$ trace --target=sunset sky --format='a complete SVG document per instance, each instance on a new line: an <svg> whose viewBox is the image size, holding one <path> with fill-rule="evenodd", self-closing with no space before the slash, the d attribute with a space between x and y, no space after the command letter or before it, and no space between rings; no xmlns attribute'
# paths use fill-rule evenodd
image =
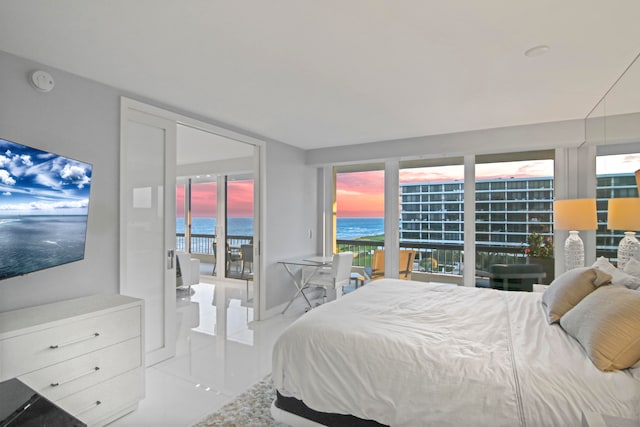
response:
<svg viewBox="0 0 640 427"><path fill-rule="evenodd" d="M384 171L370 171L338 174L336 186L338 217L383 217L384 207ZM549 160L484 164L476 165L476 179L539 177L553 175L553 161ZM400 182L405 183L450 181L463 179L463 165L452 166L406 169L400 171ZM228 196L229 202L228 213L229 217L251 217L253 213L253 181L230 181L228 185ZM211 183L193 184L192 195L192 213L194 217L216 217L216 183ZM601 156L597 158L596 168L598 174L619 173L633 173L640 168L640 154L613 156ZM184 191L182 186L177 186L177 217L184 217Z"/></svg>
<svg viewBox="0 0 640 427"><path fill-rule="evenodd" d="M228 217L253 217L253 181L243 180L245 181L230 181L227 186L228 208ZM214 181L213 183L201 183L192 185L192 217L205 217L216 218L217 203L216 198L217 190L217 185ZM184 186L178 185L176 191L177 198L176 205L176 217L184 217Z"/></svg>

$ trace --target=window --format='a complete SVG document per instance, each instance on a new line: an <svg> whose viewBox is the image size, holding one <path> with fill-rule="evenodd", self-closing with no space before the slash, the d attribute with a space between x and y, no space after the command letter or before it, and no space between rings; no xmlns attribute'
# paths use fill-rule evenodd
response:
<svg viewBox="0 0 640 427"><path fill-rule="evenodd" d="M336 194L335 199L335 234L336 247L338 251L349 250L355 253L353 264L359 266L371 265L371 257L375 249L384 245L384 165L375 164L373 165L360 165L352 167L341 167L335 169ZM404 203L412 207L406 211L405 221L412 223L420 220L420 203L413 200L408 200ZM420 192L420 186L414 186L415 192Z"/></svg>
<svg viewBox="0 0 640 427"><path fill-rule="evenodd" d="M543 151L481 156L476 157L476 269L487 271L490 265L496 263L524 263L524 248L529 234L536 232L552 238L553 183L554 151Z"/></svg>
<svg viewBox="0 0 640 427"><path fill-rule="evenodd" d="M253 179L247 178L235 178L231 176L227 178L227 239L230 245L235 246L248 243L253 240L253 222L254 212L253 207L254 185Z"/></svg>
<svg viewBox="0 0 640 427"><path fill-rule="evenodd" d="M462 258L463 234L463 189L464 168L462 158L446 159L401 162L399 175L401 200L400 207L400 247L416 251L414 268L420 271L452 272ZM419 209L424 213L420 229L414 229L405 214ZM407 198L417 191L422 191L422 201L418 204L407 202Z"/></svg>
<svg viewBox="0 0 640 427"><path fill-rule="evenodd" d="M635 178L634 172L640 168L640 153L628 153L630 154L604 155L596 157L596 173L597 185L596 196L598 224L598 229L596 233L596 257L603 256L611 260L616 260L618 244L624 235L624 230L607 230L607 220L608 198L638 197L638 189Z"/></svg>
<svg viewBox="0 0 640 427"><path fill-rule="evenodd" d="M217 187L215 182L195 182L191 179L182 179L176 187L176 222L177 250L213 255L212 243L215 233L217 205L216 199ZM189 199L185 200L186 195L190 195ZM191 239L186 240L188 234Z"/></svg>

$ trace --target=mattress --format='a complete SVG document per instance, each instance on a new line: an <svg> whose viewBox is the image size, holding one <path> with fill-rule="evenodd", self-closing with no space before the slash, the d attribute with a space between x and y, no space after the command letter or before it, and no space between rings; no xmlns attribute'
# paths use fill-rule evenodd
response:
<svg viewBox="0 0 640 427"><path fill-rule="evenodd" d="M640 416L640 381L629 370L603 373L593 365L578 342L568 335L557 325L549 325L542 311L541 293L510 292L390 279L383 279L368 284L357 291L310 311L287 328L276 342L273 355L273 377L276 388L281 395L296 398L315 411L349 415L391 426L462 426L563 426L580 425L582 410L638 420Z"/></svg>

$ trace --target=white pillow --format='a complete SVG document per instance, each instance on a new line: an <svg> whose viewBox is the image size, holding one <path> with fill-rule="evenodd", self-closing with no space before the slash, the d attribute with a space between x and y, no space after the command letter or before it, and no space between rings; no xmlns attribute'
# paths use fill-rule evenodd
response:
<svg viewBox="0 0 640 427"><path fill-rule="evenodd" d="M599 257L596 261L591 267L596 268L612 276L611 283L613 285L622 285L627 287L631 289L637 289L640 285L640 277L635 277L629 274L622 270L617 268L610 263L605 257Z"/></svg>

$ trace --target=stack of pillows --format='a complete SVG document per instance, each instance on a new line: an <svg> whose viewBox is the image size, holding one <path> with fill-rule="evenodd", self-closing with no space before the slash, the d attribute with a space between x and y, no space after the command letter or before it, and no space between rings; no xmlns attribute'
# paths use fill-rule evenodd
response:
<svg viewBox="0 0 640 427"><path fill-rule="evenodd" d="M640 361L640 261L633 259L626 264L623 270L615 268L605 257L600 257L592 266L570 270L556 278L545 291L542 297L542 304L549 323L559 323L564 330L581 344L592 361L600 370L611 371L629 368Z"/></svg>

